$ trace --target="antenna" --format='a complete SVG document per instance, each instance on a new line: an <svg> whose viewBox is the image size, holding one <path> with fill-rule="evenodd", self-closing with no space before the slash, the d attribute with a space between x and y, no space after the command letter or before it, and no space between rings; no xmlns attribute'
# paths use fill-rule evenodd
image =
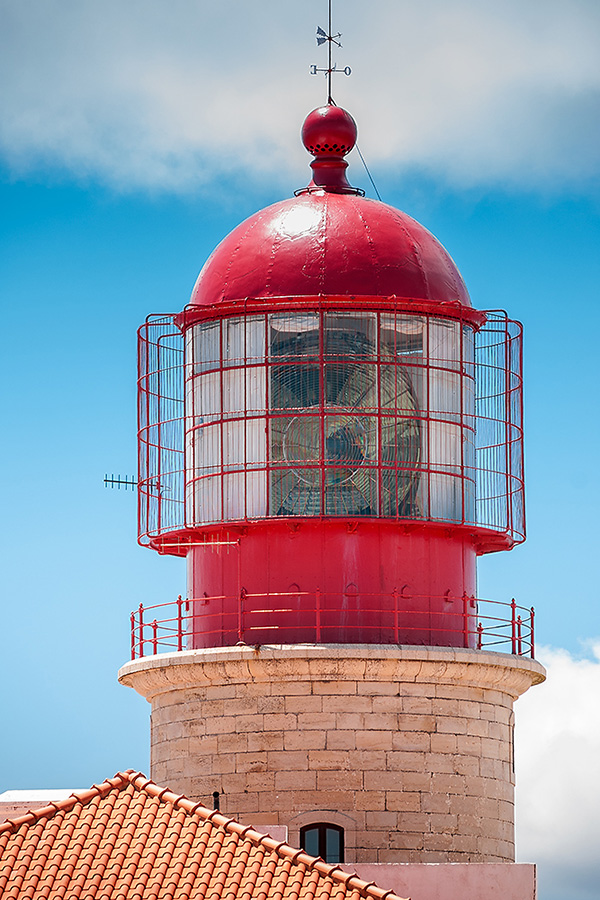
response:
<svg viewBox="0 0 600 900"><path fill-rule="evenodd" d="M104 482L105 487L116 488L120 490L122 486L127 491L130 487L132 491L139 486L138 480L133 476L125 476L123 479L120 474L115 477L112 473L110 477L105 473ZM159 496L169 489L162 485L159 478L155 478L148 481L145 486L147 490L154 493Z"/></svg>
<svg viewBox="0 0 600 900"><path fill-rule="evenodd" d="M104 485L108 487L121 489L122 486L127 491L130 487L133 491L138 484L137 480L132 476L126 476L123 478L119 475L115 478L114 473L110 477L106 474L104 478Z"/></svg>
<svg viewBox="0 0 600 900"><path fill-rule="evenodd" d="M351 74L351 69L348 65L343 69L337 69L337 65L332 62L332 45L334 44L339 48L343 47L340 41L341 33L333 34L332 23L332 0L328 0L328 29L326 33L319 25L316 30L316 38L317 46L328 43L328 68L320 68L316 65L310 65L310 74L315 75L323 71L327 79L328 89L328 96L327 103L335 105L332 96L332 88L331 77L333 72L344 74L348 76Z"/></svg>

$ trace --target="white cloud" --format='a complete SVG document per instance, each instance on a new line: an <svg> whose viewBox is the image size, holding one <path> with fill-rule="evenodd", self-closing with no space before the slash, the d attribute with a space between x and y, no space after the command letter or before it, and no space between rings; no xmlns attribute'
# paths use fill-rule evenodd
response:
<svg viewBox="0 0 600 900"><path fill-rule="evenodd" d="M517 788L516 803L518 856L519 860L537 862L541 887L540 900L597 900L600 881L600 640L590 646L591 658L577 659L563 649L539 648L537 655L548 670L548 680L528 693L517 702L516 753Z"/></svg>
<svg viewBox="0 0 600 900"><path fill-rule="evenodd" d="M314 25L324 22L325 4L319 0L299 4L270 0L250 4L245 0L102 0L3 0L0 6L0 153L16 171L50 165L124 186L186 187L243 169L281 179L302 170L303 151L295 141L304 113L325 98L323 79L307 76L309 63L324 63L325 51L313 44ZM540 186L580 183L600 173L600 5L594 0L502 0L423 0L418 4L388 0L347 0L335 10L344 45L337 55L340 65L353 65L353 77L337 76L335 97L357 116L363 149L372 164L393 169L417 165L458 183L510 182Z"/></svg>

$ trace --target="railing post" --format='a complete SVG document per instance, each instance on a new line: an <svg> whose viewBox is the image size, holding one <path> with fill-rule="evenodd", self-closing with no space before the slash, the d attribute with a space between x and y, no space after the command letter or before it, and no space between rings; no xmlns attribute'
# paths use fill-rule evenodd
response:
<svg viewBox="0 0 600 900"><path fill-rule="evenodd" d="M244 629L244 615L243 602L247 595L246 589L242 587L240 591L238 609L238 639L241 643L243 641Z"/></svg>
<svg viewBox="0 0 600 900"><path fill-rule="evenodd" d="M321 593L319 588L316 589L315 598L316 630L316 642L320 644L321 638Z"/></svg>
<svg viewBox="0 0 600 900"><path fill-rule="evenodd" d="M517 643L518 655L521 656L522 654L522 619L520 615L517 618Z"/></svg>
<svg viewBox="0 0 600 900"><path fill-rule="evenodd" d="M467 594L465 591L463 594L463 626L464 644L465 648L469 648L469 635L468 616L468 612L469 604Z"/></svg>
<svg viewBox="0 0 600 900"><path fill-rule="evenodd" d="M399 641L399 621L398 598L398 591L395 587L393 591L394 605L394 640L397 645Z"/></svg>
<svg viewBox="0 0 600 900"><path fill-rule="evenodd" d="M481 622L478 624L477 631L478 638L477 645L477 650L481 650L483 645L482 641L483 635L483 626Z"/></svg>
<svg viewBox="0 0 600 900"><path fill-rule="evenodd" d="M130 616L131 641L131 660L135 660L136 657L135 652L135 615L133 611Z"/></svg>
<svg viewBox="0 0 600 900"><path fill-rule="evenodd" d="M181 651L183 647L183 605L182 596L178 594L177 601L177 647L178 651Z"/></svg>
<svg viewBox="0 0 600 900"><path fill-rule="evenodd" d="M511 633L512 653L516 655L516 603L514 597L511 602Z"/></svg>
<svg viewBox="0 0 600 900"><path fill-rule="evenodd" d="M152 637L153 650L153 654L156 655L158 651L158 626L157 621L155 618L152 623L153 639Z"/></svg>
<svg viewBox="0 0 600 900"><path fill-rule="evenodd" d="M144 628L143 621L143 614L144 608L141 602L138 609L138 636L139 656L140 658L144 656L144 651L143 628Z"/></svg>
<svg viewBox="0 0 600 900"><path fill-rule="evenodd" d="M530 612L530 632L531 658L535 658L535 652L534 629L534 620L535 614L534 607L531 607Z"/></svg>

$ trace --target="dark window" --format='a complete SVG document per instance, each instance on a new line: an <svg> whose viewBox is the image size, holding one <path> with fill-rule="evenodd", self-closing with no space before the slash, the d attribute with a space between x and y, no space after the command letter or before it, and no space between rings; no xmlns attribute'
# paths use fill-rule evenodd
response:
<svg viewBox="0 0 600 900"><path fill-rule="evenodd" d="M341 827L325 823L318 823L303 827L300 832L300 842L301 848L311 855L320 857L329 863L342 863L344 858L344 832Z"/></svg>

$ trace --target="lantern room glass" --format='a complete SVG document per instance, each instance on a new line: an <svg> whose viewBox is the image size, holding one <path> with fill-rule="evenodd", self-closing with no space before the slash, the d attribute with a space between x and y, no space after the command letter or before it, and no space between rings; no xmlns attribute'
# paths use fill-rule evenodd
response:
<svg viewBox="0 0 600 900"><path fill-rule="evenodd" d="M331 311L323 312L291 312L243 316L193 324L185 334L185 374L186 519L189 526L267 517L324 516L406 518L456 523L475 521L475 428L474 337L472 327L458 320L392 313Z"/></svg>

